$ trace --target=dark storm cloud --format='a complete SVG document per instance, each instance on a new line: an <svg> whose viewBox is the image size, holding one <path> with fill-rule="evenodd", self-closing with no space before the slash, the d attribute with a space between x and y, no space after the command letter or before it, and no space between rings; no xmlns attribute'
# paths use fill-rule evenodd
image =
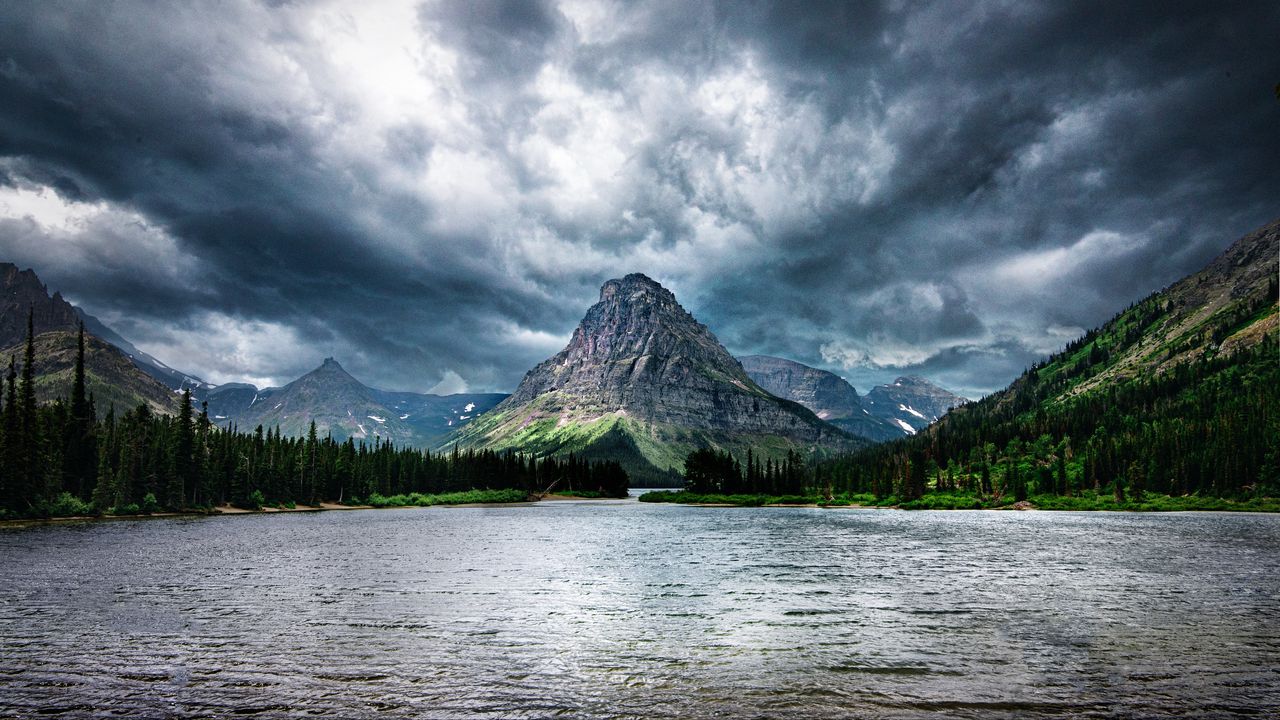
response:
<svg viewBox="0 0 1280 720"><path fill-rule="evenodd" d="M446 3L367 10L358 5L10 4L0 11L0 202L1 258L34 265L42 277L169 362L197 373L287 380L332 353L373 384L423 390L452 370L478 389L511 389L527 368L558 348L606 278L640 270L663 280L734 352L777 354L836 369L861 387L918 372L973 396L997 388L1030 363L1139 297L1198 268L1230 241L1279 214L1278 57L1271 49L1280 11L1268 4L996 3L919 5L843 3Z"/></svg>

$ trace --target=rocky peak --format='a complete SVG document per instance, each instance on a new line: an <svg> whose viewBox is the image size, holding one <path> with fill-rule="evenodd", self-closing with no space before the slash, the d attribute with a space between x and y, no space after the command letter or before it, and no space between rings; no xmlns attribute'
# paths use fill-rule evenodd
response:
<svg viewBox="0 0 1280 720"><path fill-rule="evenodd" d="M755 394L764 394L709 330L682 308L671 292L643 274L634 274L608 281L601 287L600 300L588 310L565 350L531 370L511 398L510 404L526 402L539 395L558 390L597 396L603 391L609 404L621 408L638 387L694 385L713 378Z"/></svg>
<svg viewBox="0 0 1280 720"><path fill-rule="evenodd" d="M0 263L0 347L10 347L25 340L28 310L32 310L34 327L36 335L55 330L76 330L79 320L74 308L57 293L52 296L33 270L20 270L13 263Z"/></svg>
<svg viewBox="0 0 1280 720"><path fill-rule="evenodd" d="M332 357L324 358L321 365L299 378L296 382L316 382L332 384L334 383L363 385L351 375Z"/></svg>
<svg viewBox="0 0 1280 720"><path fill-rule="evenodd" d="M745 456L745 448L754 444L809 452L818 449L850 449L860 442L825 423L801 404L771 395L755 383L708 329L694 319L665 287L642 274L633 274L603 283L599 301L589 308L566 348L531 370L510 397L465 430L457 440L464 446L481 446L544 454L558 452L620 452L630 458L629 470L646 467L663 472L680 465L689 449L711 446L735 450Z"/></svg>

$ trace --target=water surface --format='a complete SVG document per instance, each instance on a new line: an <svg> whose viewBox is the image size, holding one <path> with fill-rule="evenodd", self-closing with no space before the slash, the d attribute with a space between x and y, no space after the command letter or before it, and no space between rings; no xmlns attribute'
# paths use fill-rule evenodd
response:
<svg viewBox="0 0 1280 720"><path fill-rule="evenodd" d="M682 507L619 501L95 522L0 529L0 715L196 717L209 715L503 717L997 717L1268 716L1280 710L1280 516L1238 514L1105 514Z"/></svg>

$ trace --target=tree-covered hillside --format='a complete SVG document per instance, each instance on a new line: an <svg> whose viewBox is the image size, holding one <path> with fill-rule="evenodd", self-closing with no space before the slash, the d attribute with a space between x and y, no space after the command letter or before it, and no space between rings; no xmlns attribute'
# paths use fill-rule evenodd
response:
<svg viewBox="0 0 1280 720"><path fill-rule="evenodd" d="M1020 499L1036 493L1071 495L1083 492L1192 494L1227 496L1274 494L1280 489L1280 368L1277 341L1277 261L1280 256L1280 223L1274 223L1239 240L1206 269L1140 301L1022 375L1009 388L951 412L926 433L833 461L820 472L838 489L913 499L932 489L964 491Z"/></svg>

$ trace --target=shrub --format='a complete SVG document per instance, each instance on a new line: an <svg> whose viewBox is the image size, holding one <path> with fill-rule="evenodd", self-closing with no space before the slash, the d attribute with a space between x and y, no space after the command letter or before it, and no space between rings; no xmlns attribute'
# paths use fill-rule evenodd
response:
<svg viewBox="0 0 1280 720"><path fill-rule="evenodd" d="M260 510L266 502L264 495L261 491L256 489L250 493L245 503L246 509L255 510Z"/></svg>
<svg viewBox="0 0 1280 720"><path fill-rule="evenodd" d="M95 514L93 505L82 501L68 492L63 492L45 506L43 514L53 517L66 517L90 515Z"/></svg>
<svg viewBox="0 0 1280 720"><path fill-rule="evenodd" d="M144 497L141 504L141 512L144 514L152 514L160 511L160 507L154 494L152 493L147 493Z"/></svg>

